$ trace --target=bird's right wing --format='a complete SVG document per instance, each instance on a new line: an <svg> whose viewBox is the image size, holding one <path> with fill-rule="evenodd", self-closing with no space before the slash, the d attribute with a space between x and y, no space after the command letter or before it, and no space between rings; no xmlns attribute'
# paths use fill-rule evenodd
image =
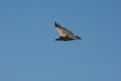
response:
<svg viewBox="0 0 121 81"><path fill-rule="evenodd" d="M69 30L65 28L61 27L56 27L56 29L61 37L71 37L75 35Z"/></svg>

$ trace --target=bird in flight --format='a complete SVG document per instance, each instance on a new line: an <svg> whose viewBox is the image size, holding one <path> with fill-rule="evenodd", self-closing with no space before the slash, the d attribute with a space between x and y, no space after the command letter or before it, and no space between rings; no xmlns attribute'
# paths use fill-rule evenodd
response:
<svg viewBox="0 0 121 81"><path fill-rule="evenodd" d="M74 33L73 33L69 30L61 26L59 23L55 22L55 27L57 31L59 34L59 38L55 39L58 41L66 41L77 40L82 39L78 36L75 36Z"/></svg>

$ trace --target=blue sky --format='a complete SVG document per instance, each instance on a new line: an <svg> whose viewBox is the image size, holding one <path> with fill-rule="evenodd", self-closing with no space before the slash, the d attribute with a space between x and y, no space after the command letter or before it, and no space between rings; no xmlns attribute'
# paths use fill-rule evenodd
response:
<svg viewBox="0 0 121 81"><path fill-rule="evenodd" d="M0 81L121 81L121 24L121 0L0 0ZM62 25L71 30L77 35L81 36L83 40L66 42L61 42L53 41L58 37L58 33L54 30L54 22L57 21Z"/></svg>

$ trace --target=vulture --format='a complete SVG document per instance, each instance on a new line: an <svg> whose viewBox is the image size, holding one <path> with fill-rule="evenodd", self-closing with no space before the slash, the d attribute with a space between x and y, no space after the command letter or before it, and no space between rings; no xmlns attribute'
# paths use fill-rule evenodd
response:
<svg viewBox="0 0 121 81"><path fill-rule="evenodd" d="M59 34L59 38L55 39L58 41L66 41L77 40L82 39L78 36L74 35L74 33L73 33L69 30L61 26L59 23L55 22L55 27L57 31Z"/></svg>

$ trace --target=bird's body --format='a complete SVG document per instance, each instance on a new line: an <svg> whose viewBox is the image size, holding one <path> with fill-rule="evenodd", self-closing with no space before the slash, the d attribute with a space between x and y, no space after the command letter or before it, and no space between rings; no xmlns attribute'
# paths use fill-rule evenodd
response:
<svg viewBox="0 0 121 81"><path fill-rule="evenodd" d="M58 32L60 36L60 37L55 40L62 41L68 41L73 40L82 39L78 36L75 36L74 33L73 33L69 30L63 27L59 24L55 22L55 25L56 29Z"/></svg>

